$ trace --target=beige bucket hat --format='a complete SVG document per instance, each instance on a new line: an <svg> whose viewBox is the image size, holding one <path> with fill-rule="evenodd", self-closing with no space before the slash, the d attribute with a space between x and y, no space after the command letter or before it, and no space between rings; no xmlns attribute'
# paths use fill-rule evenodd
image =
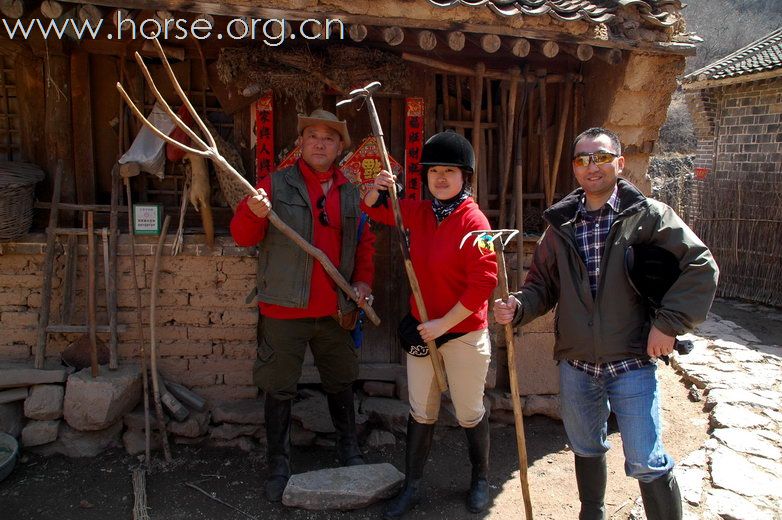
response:
<svg viewBox="0 0 782 520"><path fill-rule="evenodd" d="M297 132L300 136L304 129L309 126L320 124L326 125L339 133L344 144L345 149L350 146L351 141L345 120L338 120L337 116L330 112L322 109L314 109L309 116L302 114L298 114Z"/></svg>

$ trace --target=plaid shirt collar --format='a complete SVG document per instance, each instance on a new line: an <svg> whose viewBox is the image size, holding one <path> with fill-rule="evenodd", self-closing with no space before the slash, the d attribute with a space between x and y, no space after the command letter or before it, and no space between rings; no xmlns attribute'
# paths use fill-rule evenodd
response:
<svg viewBox="0 0 782 520"><path fill-rule="evenodd" d="M619 213L620 209L618 188L618 184L615 184L612 194L606 203L611 209L615 213ZM589 212L586 207L586 198L585 194L581 196L577 212L577 218L583 218L587 217ZM604 206L598 211L601 211L606 207Z"/></svg>

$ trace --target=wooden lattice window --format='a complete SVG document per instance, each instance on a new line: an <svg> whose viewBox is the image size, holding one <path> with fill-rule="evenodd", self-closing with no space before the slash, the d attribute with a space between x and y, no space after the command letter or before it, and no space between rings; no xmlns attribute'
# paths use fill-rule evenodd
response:
<svg viewBox="0 0 782 520"><path fill-rule="evenodd" d="M8 56L0 54L0 160L21 160L21 151L17 93L13 60Z"/></svg>

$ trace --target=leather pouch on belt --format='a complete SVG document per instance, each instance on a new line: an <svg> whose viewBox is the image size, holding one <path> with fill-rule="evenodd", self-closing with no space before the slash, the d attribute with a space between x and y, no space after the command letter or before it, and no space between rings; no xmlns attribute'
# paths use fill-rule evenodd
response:
<svg viewBox="0 0 782 520"><path fill-rule="evenodd" d="M360 309L357 308L352 311L344 314L340 312L332 315L332 316L339 324L343 329L350 330L354 330L356 327L358 321Z"/></svg>

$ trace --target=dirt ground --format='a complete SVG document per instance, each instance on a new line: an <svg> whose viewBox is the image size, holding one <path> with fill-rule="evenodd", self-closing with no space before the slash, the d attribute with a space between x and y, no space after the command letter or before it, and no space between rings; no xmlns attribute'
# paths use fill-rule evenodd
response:
<svg viewBox="0 0 782 520"><path fill-rule="evenodd" d="M174 446L175 465L166 469L156 469L146 480L151 519L190 520L265 518L303 519L380 518L383 504L352 512L314 512L267 504L261 492L266 469L262 453L247 454L239 451ZM84 519L131 518L134 498L130 472L139 462L118 449L93 459L42 458L30 454L0 486L0 518L8 520ZM412 519L437 518L523 518L523 504L519 481L514 429L509 426L493 428L490 477L493 503L484 515L469 514L462 503L470 478L463 432L458 429L438 429L425 476L425 500L408 516ZM529 462L529 479L534 514L537 519L577 519L578 501L572 467L572 457L561 422L538 416L524 418ZM707 438L707 418L701 403L688 400L688 390L672 368L660 366L666 448L677 460L698 448ZM636 482L624 475L620 435L614 431L610 436L612 447L608 454L609 480L606 504L610 518L626 520L639 493ZM782 320L764 319L750 310L720 300L715 306L714 313L743 325L769 344L782 344ZM295 473L336 465L333 448L294 448L293 465ZM367 462L391 462L404 469L404 443L400 438L395 446L366 452ZM189 481L247 514L242 514L186 486Z"/></svg>

